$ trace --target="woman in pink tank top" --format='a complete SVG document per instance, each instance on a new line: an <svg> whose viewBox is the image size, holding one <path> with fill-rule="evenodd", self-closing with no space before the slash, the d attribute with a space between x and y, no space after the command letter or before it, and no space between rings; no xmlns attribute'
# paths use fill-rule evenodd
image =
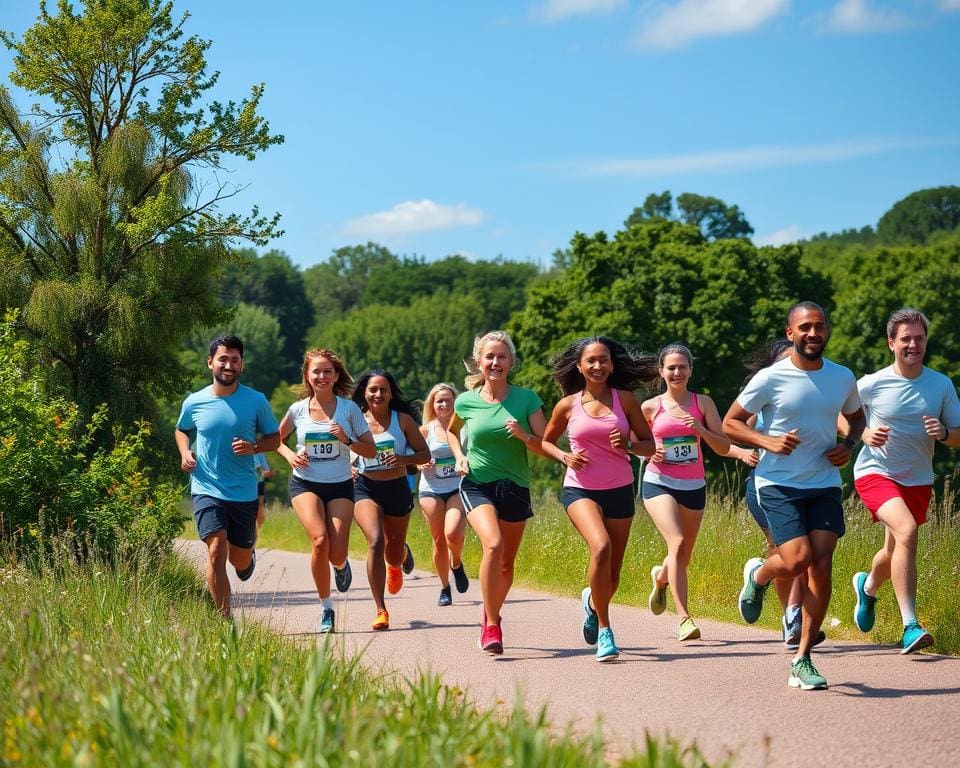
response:
<svg viewBox="0 0 960 768"><path fill-rule="evenodd" d="M693 368L693 359L689 350L681 344L670 344L662 349L658 356L659 373L665 385L664 393L643 402L642 410L656 441L657 449L647 466L642 479L642 493L645 507L665 541L668 551L663 563L651 569L652 588L648 604L654 615L665 611L667 586L671 590L679 619L678 640L699 639L700 631L689 615L687 604L687 570L701 522L706 500L706 485L702 453L703 441L718 455L727 455L731 443L723 432L721 419L712 398L691 392L688 387Z"/></svg>
<svg viewBox="0 0 960 768"><path fill-rule="evenodd" d="M619 654L609 622L609 603L618 586L621 568L635 509L632 471L628 454L651 455L654 450L654 441L632 390L655 380L658 374L654 357L632 355L622 344L602 336L578 340L551 362L554 376L565 396L555 407L543 438L543 449L567 467L563 487L562 499L570 519L590 549L588 585L581 594L585 617L582 629L587 644L597 646L597 660L603 662L616 659ZM556 445L565 430L569 436L570 452L565 452ZM629 441L631 431L640 438L636 444Z"/></svg>

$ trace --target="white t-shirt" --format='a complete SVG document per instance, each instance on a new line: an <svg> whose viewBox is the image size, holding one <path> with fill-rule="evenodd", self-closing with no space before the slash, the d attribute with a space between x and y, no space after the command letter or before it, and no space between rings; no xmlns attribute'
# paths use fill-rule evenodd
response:
<svg viewBox="0 0 960 768"><path fill-rule="evenodd" d="M822 368L812 371L801 370L787 357L760 371L751 379L736 400L748 413L761 413L765 432L768 436L780 436L796 428L800 444L787 456L761 450L755 473L756 487L776 485L805 489L839 487L841 483L839 471L825 456L837 443L837 415L841 412L850 414L862 407L855 377L849 369L823 358Z"/></svg>
<svg viewBox="0 0 960 768"><path fill-rule="evenodd" d="M309 397L292 404L287 413L296 428L297 440L296 451L305 450L310 464L306 469L293 468L293 476L313 482L326 483L343 482L352 478L349 448L330 433L330 421L315 421L310 415ZM351 400L337 396L334 421L340 425L351 440L357 440L359 436L370 430L359 407Z"/></svg>
<svg viewBox="0 0 960 768"><path fill-rule="evenodd" d="M960 404L955 387L947 376L923 366L920 376L913 379L906 378L896 373L892 365L859 379L858 386L870 429L882 425L890 427L888 442L883 446L875 448L864 444L855 464L853 477L858 478L872 474L880 474L904 486L931 485L933 481L932 461L935 440L926 434L923 421L924 415L936 418L951 428L960 426Z"/></svg>

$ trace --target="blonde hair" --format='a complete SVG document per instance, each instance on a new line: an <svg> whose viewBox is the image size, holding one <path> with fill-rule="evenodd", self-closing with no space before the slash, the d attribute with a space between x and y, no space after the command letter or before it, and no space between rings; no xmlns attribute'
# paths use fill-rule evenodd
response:
<svg viewBox="0 0 960 768"><path fill-rule="evenodd" d="M479 367L479 360L485 346L492 342L501 342L507 346L511 359L511 370L519 365L514 344L509 334L504 331L496 330L475 338L471 359L464 359L464 364L468 373L464 381L466 389L476 389L482 386L484 380Z"/></svg>
<svg viewBox="0 0 960 768"><path fill-rule="evenodd" d="M422 419L422 425L426 426L432 422L436 417L434 409L434 402L437 396L440 392L445 390L450 392L455 400L458 392L454 385L442 382L433 386L429 391L423 402Z"/></svg>

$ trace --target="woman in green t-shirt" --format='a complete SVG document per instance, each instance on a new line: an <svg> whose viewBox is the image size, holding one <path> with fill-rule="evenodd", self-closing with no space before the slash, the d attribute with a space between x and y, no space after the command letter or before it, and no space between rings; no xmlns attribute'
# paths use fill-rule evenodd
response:
<svg viewBox="0 0 960 768"><path fill-rule="evenodd" d="M500 655L503 651L500 611L513 580L515 561L527 520L532 516L527 459L527 449L546 456L540 444L546 423L540 398L531 390L511 385L507 376L517 362L515 348L508 334L501 331L493 331L475 339L472 358L467 364L466 391L457 397L448 431L448 441L456 459L457 472L462 475L460 494L468 520L481 542L480 582L483 602L479 647L488 653ZM459 436L465 424L469 434L469 450L464 455Z"/></svg>

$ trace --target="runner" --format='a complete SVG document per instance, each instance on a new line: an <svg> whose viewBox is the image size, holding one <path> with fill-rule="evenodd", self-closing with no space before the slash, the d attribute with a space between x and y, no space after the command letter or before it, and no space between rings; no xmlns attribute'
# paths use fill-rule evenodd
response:
<svg viewBox="0 0 960 768"><path fill-rule="evenodd" d="M928 320L921 312L906 307L891 314L887 324L887 344L895 359L892 365L859 379L858 388L870 426L862 432L864 445L854 466L855 488L874 520L885 526L884 546L874 555L870 571L856 573L852 580L856 599L854 622L863 633L872 629L877 591L886 580L891 579L904 626L900 645L903 655L933 645L933 637L919 624L916 613L916 562L918 527L925 522L933 483L932 463L935 440L956 448L960 443L960 405L955 388L948 377L923 365L927 344Z"/></svg>
<svg viewBox="0 0 960 768"><path fill-rule="evenodd" d="M482 650L494 655L503 654L501 610L513 581L515 560L527 521L533 514L530 500L527 448L544 455L541 440L546 423L540 398L531 390L511 385L508 379L509 371L518 364L514 345L509 335L502 331L492 331L475 339L465 384L468 390L457 397L448 433L448 441L455 457L457 470L462 476L459 492L471 526L482 543L482 557L479 576L483 603L479 644ZM464 455L460 433L465 424L469 432L468 452Z"/></svg>
<svg viewBox="0 0 960 768"><path fill-rule="evenodd" d="M353 579L348 557L350 528L354 510L354 488L349 460L350 451L370 457L376 454L373 438L360 409L349 398L353 381L343 362L336 353L328 349L311 349L305 353L302 368L301 399L291 405L279 426L282 442L278 451L293 469L288 485L291 503L311 542L311 572L323 608L316 632L324 634L334 631L335 620L330 583L330 564L334 569L337 591L346 592ZM292 432L296 432L296 451L284 444Z"/></svg>
<svg viewBox="0 0 960 768"><path fill-rule="evenodd" d="M739 598L740 615L751 624L761 615L764 592L774 578L793 578L806 571L807 581L802 590L802 630L797 656L793 659L788 685L805 690L827 688L827 682L809 658L829 603L833 550L845 530L838 468L848 461L865 423L852 372L822 357L830 332L825 311L814 302L801 302L788 312L786 334L794 346L790 356L756 373L732 405L723 422L725 432L736 442L764 449L754 474L760 506L768 522L777 551L766 560L751 557L743 568L744 585ZM842 412L851 424L850 437L837 444L837 414ZM750 427L746 422L754 413L762 413L764 434Z"/></svg>
<svg viewBox="0 0 960 768"><path fill-rule="evenodd" d="M265 519L265 481L273 476L273 472L266 457L263 453L254 454L255 464L258 479L257 486L257 497L258 505L256 523L257 535Z"/></svg>
<svg viewBox="0 0 960 768"><path fill-rule="evenodd" d="M402 589L404 563L409 562L409 572L412 568L412 556L406 542L406 535L414 500L407 479L406 466L428 462L430 453L416 423L418 414L414 406L405 399L393 376L382 369L372 369L364 373L358 380L352 396L354 402L360 407L376 445L376 454L371 458L360 456L357 476L355 480L355 517L368 542L367 574L377 613L371 628L376 631L389 629L389 618L384 599L384 586L393 595Z"/></svg>
<svg viewBox="0 0 960 768"><path fill-rule="evenodd" d="M464 544L466 519L458 492L460 477L456 471L455 460L446 435L453 412L457 390L450 384L440 383L431 388L424 402L421 431L430 450L431 460L420 466L419 503L430 530L433 541L433 562L441 585L438 606L452 605L452 599L449 575L452 570L458 593L464 593L468 589L469 581L461 559ZM465 432L461 430L461 438L466 437Z"/></svg>
<svg viewBox="0 0 960 768"><path fill-rule="evenodd" d="M581 597L585 617L582 630L587 645L597 645L596 658L601 662L616 660L619 654L609 620L609 604L618 587L622 564L635 511L630 453L652 456L656 446L633 390L657 379L658 373L655 357L632 355L622 344L606 337L594 337L577 340L551 362L553 375L565 396L555 406L543 439L543 449L567 467L563 484L562 499L569 518L589 548L588 586L582 590ZM566 429L571 450L565 453L555 444ZM643 438L636 443L629 442L630 431Z"/></svg>
<svg viewBox="0 0 960 768"><path fill-rule="evenodd" d="M723 432L720 417L712 398L687 389L693 370L693 356L683 344L675 343L662 348L657 358L658 369L663 381L663 394L644 401L642 411L656 440L657 452L646 464L641 487L645 507L667 545L667 554L662 563L651 569L652 588L648 601L651 612L658 616L666 609L666 592L669 584L679 619L678 640L683 641L700 638L701 633L689 614L687 572L706 504L706 483L702 452L703 441L718 455L726 455L731 443Z"/></svg>
<svg viewBox="0 0 960 768"><path fill-rule="evenodd" d="M206 580L213 602L223 617L231 619L231 591L226 569L228 559L242 582L248 580L254 573L257 506L257 477L253 455L275 449L279 443L279 428L265 395L238 383L243 367L243 343L238 337L221 335L210 342L207 366L212 374L212 384L188 396L183 403L174 434L181 461L181 470L191 474L191 491L194 516L199 536L207 546ZM195 452L190 451L193 440Z"/></svg>

